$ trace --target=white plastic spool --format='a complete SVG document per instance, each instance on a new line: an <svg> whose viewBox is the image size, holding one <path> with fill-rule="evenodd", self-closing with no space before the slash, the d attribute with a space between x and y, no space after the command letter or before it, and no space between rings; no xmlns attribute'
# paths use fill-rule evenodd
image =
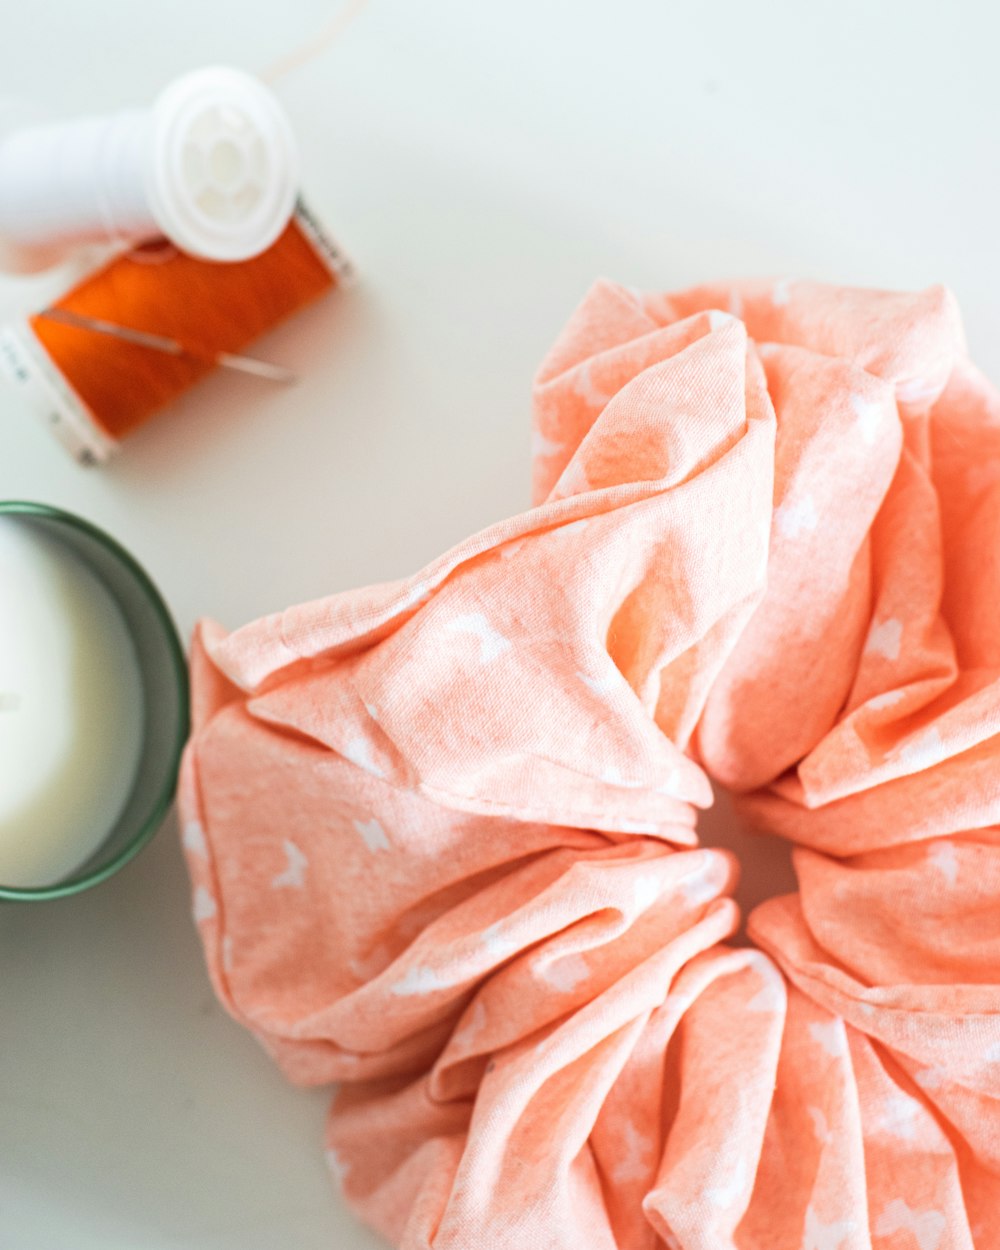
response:
<svg viewBox="0 0 1000 1250"><path fill-rule="evenodd" d="M233 68L213 67L189 73L169 85L151 108L21 129L0 140L0 265L13 271L30 271L56 263L74 245L96 242L133 242L162 234L181 250L204 259L227 262L246 260L266 250L279 236L293 213L298 187L298 157L293 133L284 111L268 88L251 76Z"/></svg>

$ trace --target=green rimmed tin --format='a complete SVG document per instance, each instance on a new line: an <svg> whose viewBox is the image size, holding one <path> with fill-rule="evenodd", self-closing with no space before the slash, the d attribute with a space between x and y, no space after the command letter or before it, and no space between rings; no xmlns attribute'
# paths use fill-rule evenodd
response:
<svg viewBox="0 0 1000 1250"><path fill-rule="evenodd" d="M55 883L37 887L7 886L0 882L0 900L42 901L75 894L106 880L126 864L149 842L169 810L176 788L181 755L189 728L189 696L187 667L182 644L166 604L146 572L123 547L103 531L82 518L46 504L22 501L0 501L0 515L10 516L62 542L97 575L111 593L123 616L138 657L143 693L143 743L126 805L96 851L75 871Z"/></svg>

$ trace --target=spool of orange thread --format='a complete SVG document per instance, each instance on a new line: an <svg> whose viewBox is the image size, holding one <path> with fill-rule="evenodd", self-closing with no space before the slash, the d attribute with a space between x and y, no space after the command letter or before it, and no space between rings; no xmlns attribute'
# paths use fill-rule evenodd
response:
<svg viewBox="0 0 1000 1250"><path fill-rule="evenodd" d="M219 355L240 353L260 335L350 277L348 264L300 202L289 224L271 248L249 260L228 264L206 261L170 249L163 259L163 242L146 245L118 256L56 301L51 308L79 320L72 325L40 314L0 328L0 370L24 395L35 413L82 463L103 463L127 436L212 370ZM121 327L174 342L181 349L171 354L94 329L97 324Z"/></svg>

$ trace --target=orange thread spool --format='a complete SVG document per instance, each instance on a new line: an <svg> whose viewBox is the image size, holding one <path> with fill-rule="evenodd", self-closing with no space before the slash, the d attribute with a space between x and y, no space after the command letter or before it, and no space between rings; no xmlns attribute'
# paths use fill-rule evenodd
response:
<svg viewBox="0 0 1000 1250"><path fill-rule="evenodd" d="M239 353L260 335L346 279L348 265L301 205L281 236L267 251L249 260L230 264L203 261L179 252L160 263L142 247L119 256L80 283L51 306L56 309L178 341L195 349L189 354L172 355L85 328L35 315L19 331L8 327L0 337L0 365L13 380L32 390L36 410L43 396L46 420L82 461L104 460L120 441L212 370L217 353Z"/></svg>

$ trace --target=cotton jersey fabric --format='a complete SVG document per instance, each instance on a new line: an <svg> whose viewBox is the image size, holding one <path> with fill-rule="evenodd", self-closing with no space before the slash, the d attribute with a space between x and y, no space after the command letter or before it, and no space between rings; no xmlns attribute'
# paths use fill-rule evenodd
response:
<svg viewBox="0 0 1000 1250"><path fill-rule="evenodd" d="M602 281L592 289L543 364L535 386L534 506L466 540L413 577L297 606L230 633L204 622L193 640L195 720L180 795L196 917L217 995L297 1083L339 1083L328 1126L328 1161L353 1210L402 1250L991 1250L1000 1232L1000 397L969 361L954 300L944 289L902 295L797 282L714 285L662 296ZM698 844L697 810L711 802L711 781L734 792L748 820L793 842L799 893L768 900L749 915L750 948L727 945L739 924L733 856Z"/></svg>

